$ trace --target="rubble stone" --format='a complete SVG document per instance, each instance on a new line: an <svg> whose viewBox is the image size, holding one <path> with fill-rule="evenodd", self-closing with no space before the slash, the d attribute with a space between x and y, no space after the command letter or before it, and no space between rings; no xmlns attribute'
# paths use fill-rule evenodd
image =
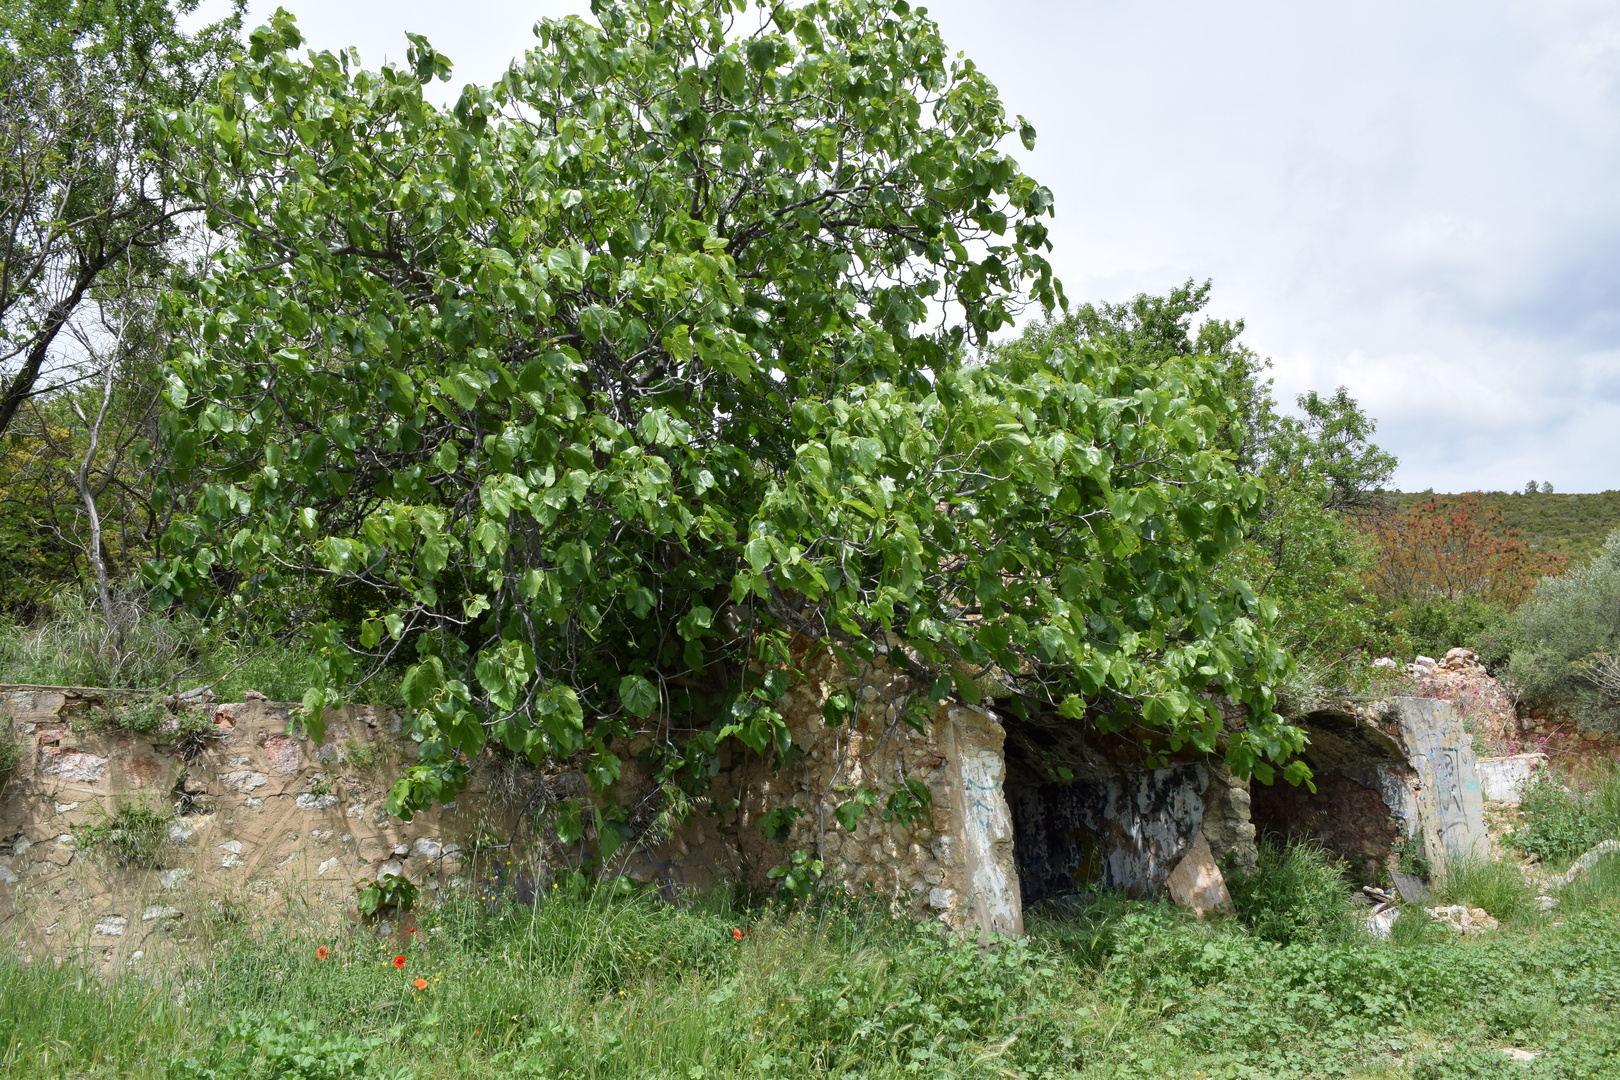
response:
<svg viewBox="0 0 1620 1080"><path fill-rule="evenodd" d="M38 770L41 774L72 782L87 784L98 784L105 774L109 763L107 758L84 752L43 745L39 747Z"/></svg>
<svg viewBox="0 0 1620 1080"><path fill-rule="evenodd" d="M1220 870L1216 863L1207 840L1201 833L1191 847L1166 878L1166 886L1170 896L1174 902L1193 911L1200 917L1213 911L1230 910L1231 900Z"/></svg>

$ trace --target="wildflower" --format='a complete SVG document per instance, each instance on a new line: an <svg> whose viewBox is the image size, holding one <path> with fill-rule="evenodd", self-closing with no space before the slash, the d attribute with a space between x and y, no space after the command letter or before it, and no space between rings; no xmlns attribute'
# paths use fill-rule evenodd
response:
<svg viewBox="0 0 1620 1080"><path fill-rule="evenodd" d="M330 952L329 948L323 945L318 947L316 950L316 958L323 961L330 957Z"/></svg>
<svg viewBox="0 0 1620 1080"><path fill-rule="evenodd" d="M413 933L413 934L418 932L418 928L412 927L407 930L407 933Z"/></svg>
<svg viewBox="0 0 1620 1080"><path fill-rule="evenodd" d="M396 969L405 967L406 962L406 957L402 955L396 955L393 960L393 965Z"/></svg>
<svg viewBox="0 0 1620 1080"><path fill-rule="evenodd" d="M428 981L419 977L413 983L414 987L419 991L424 990L429 986Z"/></svg>
<svg viewBox="0 0 1620 1080"><path fill-rule="evenodd" d="M732 935L735 940L740 941L743 939L744 935L740 928L733 928Z"/></svg>

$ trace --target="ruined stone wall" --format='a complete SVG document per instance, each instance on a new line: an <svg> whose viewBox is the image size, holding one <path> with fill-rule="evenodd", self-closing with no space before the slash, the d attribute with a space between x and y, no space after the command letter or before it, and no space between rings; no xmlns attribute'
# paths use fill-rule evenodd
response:
<svg viewBox="0 0 1620 1080"><path fill-rule="evenodd" d="M1295 787L1279 780L1271 785L1255 784L1251 790L1253 822L1261 830L1283 836L1310 837L1346 861L1362 883L1378 883L1386 879L1391 848L1406 833L1377 788L1336 772L1315 777L1315 793L1303 785Z"/></svg>
<svg viewBox="0 0 1620 1080"><path fill-rule="evenodd" d="M855 893L875 895L919 916L937 918L962 932L1022 933L1022 909L1012 851L1013 825L1005 798L1004 730L984 709L947 702L938 706L925 733L901 721L903 698L913 690L906 675L891 670L881 659L851 673L825 652L802 661L804 678L777 703L799 755L792 765L775 769L756 756L733 751L723 762L708 794L716 805L737 804L719 819L702 814L625 865L635 877L706 889L729 878L763 889L770 868L787 863L795 850L805 850L823 861L826 882ZM931 797L926 811L918 821L884 820L882 804L907 778L922 782ZM875 790L879 800L849 832L838 824L834 811L862 788ZM822 711L831 693L848 688L861 702L856 720L830 727ZM784 805L800 811L789 836L781 842L766 839L758 824L762 816ZM624 803L642 799L648 781L630 768L615 795Z"/></svg>
<svg viewBox="0 0 1620 1080"><path fill-rule="evenodd" d="M408 760L411 743L398 739L399 718L388 711L355 706L327 713L327 741L320 747L289 730L290 705L261 701L204 707L210 730L189 758L171 728L142 735L108 729L105 711L126 702L107 691L0 690L0 710L21 747L21 766L0 794L0 928L38 954L79 955L107 965L164 943L194 939L201 922L233 909L266 913L294 908L313 918L340 918L353 913L356 882L393 872L409 878L429 896L444 883L471 870L472 847L484 840L485 879L492 880L523 856L508 844L517 811L496 762L484 762L458 800L404 823L385 814L387 786ZM87 827L112 825L130 808L169 818L150 865L121 865L109 847L83 847Z"/></svg>
<svg viewBox="0 0 1620 1080"><path fill-rule="evenodd" d="M582 775L563 768L542 773L485 750L456 801L402 822L385 814L390 782L415 756L392 711L357 706L328 712L325 742L319 747L293 729L291 705L262 701L204 707L209 730L187 750L171 729L135 735L109 726L106 710L123 702L111 691L0 688L0 710L21 745L22 766L0 795L0 924L37 952L90 954L109 964L141 948L154 933L183 940L192 921L222 906L248 904L264 911L296 907L327 918L353 917L356 883L398 873L431 894L452 879L529 898L578 854L549 843L533 812L555 799L590 796ZM1002 728L983 709L942 704L926 734L901 723L896 709L909 686L880 662L851 675L825 655L806 661L809 677L779 703L801 757L774 771L756 756L733 748L711 784L718 817L700 813L663 836L652 830L620 854L614 868L668 888L704 891L733 881L768 889L768 871L802 848L824 861L827 881L967 932L1021 933L1021 907L1012 855L1012 822L1003 794ZM121 866L106 848L86 851L77 838L132 806L172 819L151 866ZM837 824L833 811L860 787L875 788L881 801L907 778L923 782L931 800L917 821L886 820L875 806L850 833ZM863 702L855 722L831 728L821 712L828 695L844 686ZM767 841L759 827L760 816L784 805L803 811L785 842ZM630 761L615 795L626 803L642 802L649 785Z"/></svg>
<svg viewBox="0 0 1620 1080"><path fill-rule="evenodd" d="M1395 865L1394 845L1401 840L1414 841L1439 874L1447 862L1482 856L1488 849L1480 785L1472 747L1473 739L1459 705L1445 698L1401 696L1381 701L1341 704L1301 718L1309 739L1303 757L1313 770L1315 788L1253 784L1250 789L1254 825L1265 831L1314 838L1351 865L1365 881L1381 880Z"/></svg>

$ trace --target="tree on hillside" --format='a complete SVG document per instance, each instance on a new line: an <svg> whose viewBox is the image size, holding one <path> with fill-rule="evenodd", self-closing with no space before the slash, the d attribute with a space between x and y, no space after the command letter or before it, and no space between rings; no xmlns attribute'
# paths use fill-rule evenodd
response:
<svg viewBox="0 0 1620 1080"><path fill-rule="evenodd" d="M1499 509L1485 505L1479 493L1433 497L1401 507L1387 504L1358 522L1375 546L1376 557L1367 570L1366 581L1388 613L1387 620L1409 639L1413 648L1437 653L1456 645L1472 644L1488 653L1499 651L1485 640L1496 635L1495 627L1524 600L1541 576L1559 574L1567 563L1567 556L1541 550L1504 522Z"/></svg>
<svg viewBox="0 0 1620 1080"><path fill-rule="evenodd" d="M1456 603L1475 599L1511 609L1518 605L1541 577L1562 571L1566 557L1540 551L1519 536L1518 531L1505 525L1499 510L1482 506L1478 492L1458 496L1434 497L1398 510L1388 510L1369 517L1364 525L1378 545L1378 558L1369 575L1374 588L1391 604L1433 599Z"/></svg>
<svg viewBox="0 0 1620 1080"><path fill-rule="evenodd" d="M326 665L306 698L306 723L379 664L401 658L423 759L392 790L390 811L406 814L452 792L489 738L535 761L573 759L603 791L621 766L609 747L635 727L655 736L645 761L675 803L704 789L718 743L733 738L765 756L792 754L774 703L791 678L793 643L837 650L852 667L881 653L909 674L913 695L895 723L920 723L947 692L977 702L987 674L1011 684L1020 708L1111 726L1143 721L1209 751L1224 735L1212 688L1249 704L1249 727L1225 734L1228 759L1266 774L1300 745L1271 707L1286 657L1266 636L1267 609L1244 587L1209 580L1260 499L1214 445L1231 409L1214 366L1196 356L1143 369L1099 348L1051 347L998 366L962 364L962 346L1003 326L1026 303L1059 304L1045 252L1051 195L997 148L1010 133L1033 145L1030 125L1007 118L991 84L903 0L821 0L745 22L740 2L597 2L596 20L542 21L538 45L493 87L468 87L449 112L424 103L420 87L450 64L416 37L405 69L362 72L348 55L293 56L302 39L288 15L259 30L214 103L172 116L167 130L203 162L186 189L236 241L192 294L176 297L166 425L178 482L206 479L148 574L156 596L243 608L287 582L320 577L370 597L366 619L312 627ZM608 850L628 827L604 807L598 833ZM827 722L844 723L854 702L835 697Z"/></svg>
<svg viewBox="0 0 1620 1080"><path fill-rule="evenodd" d="M65 329L95 298L96 285L113 269L151 271L161 266L186 214L196 208L176 196L167 164L156 154L147 119L152 110L174 110L192 102L220 66L240 20L240 13L191 37L177 29L176 14L195 10L197 0L135 0L109 4L86 0L3 0L0 4L0 436L4 435L26 401L58 384L41 387L41 378L58 365L66 366L61 382L71 381L74 352Z"/></svg>
<svg viewBox="0 0 1620 1080"><path fill-rule="evenodd" d="M1546 576L1537 581L1527 599L1512 613L1494 645L1507 656L1507 676L1516 691L1529 702L1567 707L1584 726L1620 731L1620 531L1611 532L1602 551L1586 565L1557 576Z"/></svg>

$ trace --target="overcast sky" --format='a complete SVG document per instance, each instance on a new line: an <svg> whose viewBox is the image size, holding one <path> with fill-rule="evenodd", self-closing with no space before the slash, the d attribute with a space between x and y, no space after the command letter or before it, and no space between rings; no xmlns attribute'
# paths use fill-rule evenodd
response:
<svg viewBox="0 0 1620 1080"><path fill-rule="evenodd" d="M1248 344L1273 360L1279 401L1344 384L1380 423L1378 441L1402 459L1395 483L1407 490L1518 489L1531 478L1573 493L1620 488L1620 4L1574 0L1330 4L946 0L928 6L952 46L966 51L996 82L1009 113L1026 115L1040 132L1036 152L1008 148L1057 197L1053 260L1071 300L1119 300L1191 279L1214 279L1213 315L1246 319ZM404 58L406 29L425 34L457 64L453 86L492 79L529 44L537 17L589 11L587 2L489 0L283 0L316 48L358 47L367 66ZM250 11L256 25L275 8L259 0Z"/></svg>

